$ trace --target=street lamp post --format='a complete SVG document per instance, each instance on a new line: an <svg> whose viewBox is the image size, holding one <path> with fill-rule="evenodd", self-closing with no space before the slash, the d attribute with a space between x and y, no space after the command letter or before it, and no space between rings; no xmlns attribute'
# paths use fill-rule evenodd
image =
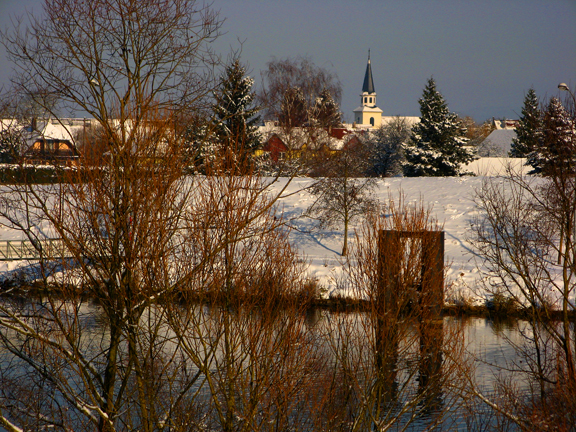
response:
<svg viewBox="0 0 576 432"><path fill-rule="evenodd" d="M570 89L566 83L560 83L557 88L563 91L567 91L570 95L572 99L573 104L573 110L576 109L576 97L575 95Z"/></svg>

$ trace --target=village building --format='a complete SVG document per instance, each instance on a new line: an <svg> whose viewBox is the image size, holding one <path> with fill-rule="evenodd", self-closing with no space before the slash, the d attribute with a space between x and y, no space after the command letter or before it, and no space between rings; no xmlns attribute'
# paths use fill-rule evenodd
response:
<svg viewBox="0 0 576 432"><path fill-rule="evenodd" d="M76 144L77 137L84 133L96 123L95 119L73 118L52 119L44 118L34 118L27 121L12 119L4 119L0 121L0 128L19 137L20 145L18 150L24 163L58 165L79 165L81 154Z"/></svg>
<svg viewBox="0 0 576 432"><path fill-rule="evenodd" d="M508 157L512 147L513 140L517 137L516 130L519 120L504 119L500 120L492 118L492 131L483 141L480 145L482 157Z"/></svg>
<svg viewBox="0 0 576 432"><path fill-rule="evenodd" d="M333 153L352 146L360 142L358 134L362 135L365 131L358 131L346 126L340 127L323 128L305 127L297 127L291 128L279 126L274 121L267 121L264 125L260 127L259 131L263 139L262 147L254 153L257 156L262 156L267 154L274 163L286 159L296 159L317 154L321 152L328 153Z"/></svg>

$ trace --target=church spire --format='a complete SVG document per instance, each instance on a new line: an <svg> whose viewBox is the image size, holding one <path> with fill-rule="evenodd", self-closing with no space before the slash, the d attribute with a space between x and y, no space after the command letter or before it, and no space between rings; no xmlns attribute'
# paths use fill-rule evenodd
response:
<svg viewBox="0 0 576 432"><path fill-rule="evenodd" d="M364 93L372 94L375 93L374 85L373 81L371 65L370 56L370 51L369 49L368 57L368 61L366 69L362 91Z"/></svg>
<svg viewBox="0 0 576 432"><path fill-rule="evenodd" d="M377 95L374 88L371 65L370 54L370 49L368 52L368 61L366 69L362 91L360 95L361 105L353 111L356 124L374 127L380 127L382 123L382 110L376 104L376 97Z"/></svg>

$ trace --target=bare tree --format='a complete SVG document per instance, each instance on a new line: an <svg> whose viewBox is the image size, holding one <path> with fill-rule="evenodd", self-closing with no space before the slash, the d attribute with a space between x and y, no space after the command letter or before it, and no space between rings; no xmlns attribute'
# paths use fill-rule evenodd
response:
<svg viewBox="0 0 576 432"><path fill-rule="evenodd" d="M262 87L258 94L258 102L264 112L264 119L277 121L283 141L294 154L298 154L304 166L308 165L308 159L313 158L317 152L328 140L323 137L330 128L341 124L341 114L338 106L341 98L342 88L337 76L324 67L318 67L308 57L297 57L296 59L272 60L268 63L268 69L262 72Z"/></svg>
<svg viewBox="0 0 576 432"><path fill-rule="evenodd" d="M363 177L366 167L366 158L362 156L363 146L359 145L352 148L346 148L333 155L328 153L324 159L315 160L321 169L318 174L324 176L317 179L310 188L310 193L317 198L307 211L309 215L320 220L320 227L326 227L343 225L344 233L342 252L342 256L346 255L347 251L349 228L350 223L359 216L368 214L377 208L377 201L373 196L376 180L368 177Z"/></svg>
<svg viewBox="0 0 576 432"><path fill-rule="evenodd" d="M22 184L4 189L0 202L1 223L26 237L40 257L33 280L44 296L30 296L26 304L5 292L0 305L0 345L6 361L0 371L0 421L7 430L171 430L199 430L206 426L227 430L282 430L300 421L301 390L311 387L313 369L318 362L313 344L303 336L305 293L301 295L302 264L291 249L273 206L284 189L272 193L273 180L246 176L185 177L190 138L182 120L201 113L202 104L212 88L209 42L219 33L219 20L210 8L190 0L160 0L149 2L102 0L88 4L70 0L48 0L42 20L31 17L31 31L6 35L8 49L28 82L20 91L41 87L58 94L61 107L82 110L93 116L99 124L96 139L103 146L99 162L68 173L67 181L53 185ZM207 165L217 173L227 162L224 157ZM59 238L59 250L47 247L49 238Z"/></svg>
<svg viewBox="0 0 576 432"><path fill-rule="evenodd" d="M16 386L2 386L2 423L11 430L18 430L17 423L31 430L50 426L66 430L111 430L135 428L146 431L157 429L172 407L157 396L174 382L171 374L179 367L176 359L165 351L171 343L162 326L165 310L151 306L173 290L174 256L179 246L178 228L185 213L191 211L188 202L193 183L182 177L181 138L175 134L174 121L178 114L198 104L211 87L209 43L218 35L220 24L217 14L209 8L188 0L159 0L147 2L101 0L89 3L69 0L45 0L42 17L28 16L29 24L19 23L13 32L4 34L3 42L19 73L14 79L17 90L25 94L53 94L59 106L42 105L53 116L57 110L83 111L97 120L106 149L106 166L72 172L68 182L50 186L24 184L2 195L3 222L30 240L40 255L38 281L50 295L33 301L25 314L17 302L8 299L2 304L1 335L3 347L13 354L14 367L3 369L3 380ZM106 332L97 339L86 324L79 285L89 297L97 299ZM72 261L63 261L57 252L45 249L46 237L59 237ZM38 402L25 398L13 399L9 392L16 388L36 393ZM64 265L61 279L52 275L54 259ZM67 300L59 300L56 291Z"/></svg>
<svg viewBox="0 0 576 432"><path fill-rule="evenodd" d="M325 68L316 66L308 57L298 57L294 59L273 59L267 64L268 69L262 73L263 86L259 94L259 103L265 110L265 119L278 120L286 109L286 95L291 93L299 93L298 99L301 99L307 113L316 104L316 100L323 92L327 92L336 103L340 103L342 88L337 76Z"/></svg>
<svg viewBox="0 0 576 432"><path fill-rule="evenodd" d="M369 164L367 168L367 174L371 176L382 177L388 177L403 174L402 166L405 159L404 154L403 147L410 137L410 129L405 120L400 117L395 117L393 120L375 130L367 139L366 145L368 149L369 160Z"/></svg>
<svg viewBox="0 0 576 432"><path fill-rule="evenodd" d="M302 127L307 124L309 116L307 104L301 89L298 87L291 87L286 90L283 95L279 113L278 114L278 121L285 129L289 129L297 127Z"/></svg>
<svg viewBox="0 0 576 432"><path fill-rule="evenodd" d="M477 204L484 213L474 224L474 243L483 259L486 272L486 289L495 296L506 298L523 310L529 322L530 330L523 333L525 337L524 344L513 344L523 363L510 366L530 385L528 396L521 397L515 387L502 382L502 403L483 397L486 402L510 421L524 430L541 430L552 425L560 430L574 424L576 378L575 343L573 324L575 285L575 223L576 189L573 176L567 171L553 173L546 178L526 178L511 171L506 179L487 180L477 197Z"/></svg>

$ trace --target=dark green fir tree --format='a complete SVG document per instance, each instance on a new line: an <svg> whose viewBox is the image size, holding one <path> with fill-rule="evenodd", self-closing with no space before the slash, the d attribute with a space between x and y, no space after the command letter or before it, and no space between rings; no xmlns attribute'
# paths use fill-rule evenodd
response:
<svg viewBox="0 0 576 432"><path fill-rule="evenodd" d="M308 112L307 103L300 87L290 87L283 95L282 101L279 114L279 122L282 127L286 128L303 127L308 121Z"/></svg>
<svg viewBox="0 0 576 432"><path fill-rule="evenodd" d="M339 127L342 125L340 107L333 97L329 90L324 89L317 98L314 106L313 113L314 122L320 127L325 128Z"/></svg>
<svg viewBox="0 0 576 432"><path fill-rule="evenodd" d="M220 85L214 94L216 102L213 107L214 115L214 127L215 139L221 151L229 155L234 154L237 161L246 161L246 157L254 152L260 145L261 140L258 131L258 125L261 119L257 114L261 108L254 105L255 95L252 91L254 80L246 75L246 71L238 59L234 59L222 75Z"/></svg>
<svg viewBox="0 0 576 432"><path fill-rule="evenodd" d="M542 114L539 108L539 102L534 89L532 87L528 92L525 97L520 119L516 128L516 138L512 139L511 149L509 153L509 157L522 158L528 157L531 152L537 148L541 133L542 125Z"/></svg>
<svg viewBox="0 0 576 432"><path fill-rule="evenodd" d="M540 174L548 176L573 176L576 171L576 155L574 151L575 136L574 131L574 125L570 116L558 98L552 96L543 114L541 133L538 134L538 141L534 149L528 154L528 164L532 166L531 174Z"/></svg>
<svg viewBox="0 0 576 432"><path fill-rule="evenodd" d="M0 131L0 163L14 163L18 158L19 150L23 143L21 142L23 141L20 132L15 128L9 127Z"/></svg>
<svg viewBox="0 0 576 432"><path fill-rule="evenodd" d="M408 176L456 176L466 174L462 170L462 166L476 159L474 150L467 148L466 144L468 140L464 135L466 130L455 113L449 112L446 102L437 89L435 81L430 77L423 92L423 97L419 100L421 115L421 121L413 127L410 140L405 147L405 154L404 173Z"/></svg>

